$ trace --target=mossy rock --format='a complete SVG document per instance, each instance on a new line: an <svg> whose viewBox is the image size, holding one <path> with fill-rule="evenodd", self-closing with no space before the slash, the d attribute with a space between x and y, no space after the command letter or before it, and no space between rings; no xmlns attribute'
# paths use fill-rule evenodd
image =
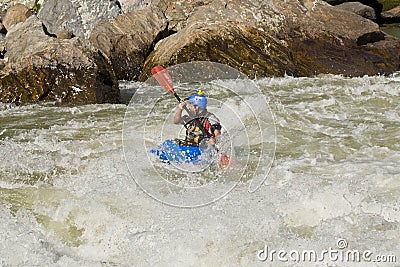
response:
<svg viewBox="0 0 400 267"><path fill-rule="evenodd" d="M379 0L377 1L383 5L383 10L381 11L387 11L400 5L400 0Z"/></svg>

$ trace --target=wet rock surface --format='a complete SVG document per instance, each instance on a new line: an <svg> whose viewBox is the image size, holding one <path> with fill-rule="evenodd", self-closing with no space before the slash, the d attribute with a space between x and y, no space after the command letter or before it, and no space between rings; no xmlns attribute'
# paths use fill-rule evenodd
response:
<svg viewBox="0 0 400 267"><path fill-rule="evenodd" d="M87 38L94 26L100 22L120 15L122 12L116 1L104 0L65 0L61 1L57 0L46 0L40 10L38 14L39 19L42 21L48 32L57 35L57 32L68 30L70 32L75 36Z"/></svg>
<svg viewBox="0 0 400 267"><path fill-rule="evenodd" d="M396 23L400 22L400 6L398 6L394 8L384 12L383 11L381 15L382 17L382 21L385 23Z"/></svg>
<svg viewBox="0 0 400 267"><path fill-rule="evenodd" d="M267 76L280 76L286 74L298 76L306 76L324 73L342 74L350 76L369 75L380 73L390 73L397 69L399 58L391 56L398 54L399 46L396 41L384 41L386 50L376 53L381 47L380 41L386 40L384 34L379 30L379 26L373 22L351 12L321 2L305 1L301 4L296 1L287 1L274 4L266 4L261 1L230 1L227 5L218 1L214 1L210 4L196 7L188 19L182 23L183 29L159 42L146 61L143 76L143 80L152 66L157 64L172 65L192 60L208 60L227 64L238 69L252 77ZM165 14L175 14L170 8Z"/></svg>
<svg viewBox="0 0 400 267"><path fill-rule="evenodd" d="M400 45L398 40L383 33L375 22L380 20L382 7L377 1L359 1L360 3L344 3L350 1L334 1L290 0L284 1L240 0L194 0L188 1L180 0L94 1L90 0L80 1L73 0L63 1L48 0L44 2L37 15L31 15L12 26L6 26L2 33L7 33L2 49L2 74L0 82L1 102L28 103L42 101L55 101L68 104L118 102L117 80L145 80L150 74L150 70L155 64L167 66L190 61L215 61L234 67L252 78L257 77L290 75L297 76L309 76L327 73L349 76L388 74L398 70Z"/></svg>
<svg viewBox="0 0 400 267"><path fill-rule="evenodd" d="M24 21L33 14L31 10L29 8L22 4L16 4L8 9L2 21L3 27L4 25L5 30L9 30L10 28L16 24Z"/></svg>
<svg viewBox="0 0 400 267"><path fill-rule="evenodd" d="M114 69L116 75L119 80L136 80L141 73L144 62L147 56L151 51L155 43L166 34L167 26L167 21L161 9L157 8L147 8L128 13L106 21L97 25L91 34L90 40L94 47L100 51L105 57L109 59Z"/></svg>
<svg viewBox="0 0 400 267"><path fill-rule="evenodd" d="M88 42L77 38L66 40L61 40L46 35L40 22L36 17L32 16L24 22L13 27L7 34L7 63L1 73L2 77L0 81L0 98L2 102L19 104L32 103L43 101L52 101L65 105L76 104L103 103L117 103L119 99L119 92L116 79L107 61L95 51L91 50Z"/></svg>

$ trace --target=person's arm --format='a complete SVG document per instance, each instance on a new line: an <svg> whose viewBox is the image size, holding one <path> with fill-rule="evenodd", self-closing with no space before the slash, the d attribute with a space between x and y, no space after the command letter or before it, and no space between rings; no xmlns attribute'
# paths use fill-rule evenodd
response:
<svg viewBox="0 0 400 267"><path fill-rule="evenodd" d="M212 129L214 136L215 137L211 137L208 141L209 144L214 145L216 144L216 138L214 138L220 135L221 135L221 125L219 123L215 123L217 124L212 125Z"/></svg>
<svg viewBox="0 0 400 267"><path fill-rule="evenodd" d="M182 124L183 122L182 116L182 112L184 108L184 107L186 104L182 99L178 107L178 109L175 115L173 120L174 124Z"/></svg>

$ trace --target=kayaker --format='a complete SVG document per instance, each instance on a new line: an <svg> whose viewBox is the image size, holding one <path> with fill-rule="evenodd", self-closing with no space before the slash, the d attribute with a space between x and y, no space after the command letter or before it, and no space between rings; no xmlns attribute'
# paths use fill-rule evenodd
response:
<svg viewBox="0 0 400 267"><path fill-rule="evenodd" d="M187 101L182 100L174 117L173 123L178 124L183 124L186 129L186 136L184 140L178 140L180 145L201 146L206 142L206 144L215 145L216 141L215 137L221 134L221 126L218 118L212 113L207 111L207 99L203 92L200 90L185 100ZM187 103L191 114L185 115L182 116L182 111Z"/></svg>

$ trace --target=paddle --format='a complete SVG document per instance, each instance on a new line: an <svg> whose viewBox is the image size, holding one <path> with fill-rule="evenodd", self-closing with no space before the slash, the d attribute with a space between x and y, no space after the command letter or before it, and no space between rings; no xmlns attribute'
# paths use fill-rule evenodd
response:
<svg viewBox="0 0 400 267"><path fill-rule="evenodd" d="M177 102L181 102L181 99L175 91L174 91L172 79L170 75L163 67L158 65L158 66L153 67L151 71L153 76L161 86L175 96L175 98L179 101ZM191 117L192 113L191 112L187 107L185 104L184 108L187 113Z"/></svg>
<svg viewBox="0 0 400 267"><path fill-rule="evenodd" d="M175 96L176 99L181 103L181 99L178 95L174 90L174 88L172 78L170 75L162 66L158 65L158 66L153 67L151 71L153 76L161 86ZM230 158L229 156L225 154L221 154L218 149L214 147L220 155L219 166L225 168L229 166ZM192 114L185 104L184 109L190 115L188 116L192 117Z"/></svg>

